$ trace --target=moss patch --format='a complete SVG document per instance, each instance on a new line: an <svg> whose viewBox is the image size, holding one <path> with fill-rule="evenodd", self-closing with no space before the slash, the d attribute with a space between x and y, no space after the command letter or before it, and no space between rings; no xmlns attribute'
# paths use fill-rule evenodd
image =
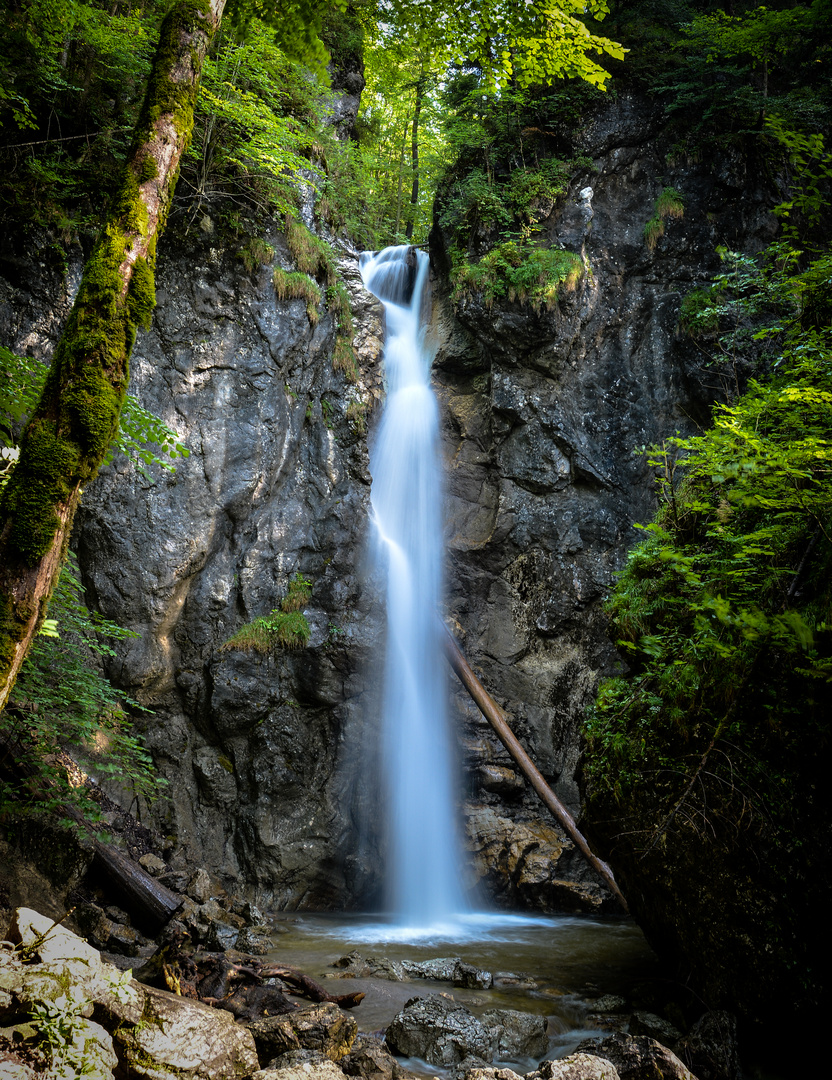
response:
<svg viewBox="0 0 832 1080"><path fill-rule="evenodd" d="M311 325L316 326L319 321L318 307L321 301L321 290L308 274L300 272L289 272L277 267L273 273L273 283L278 300L303 299L306 303L307 315Z"/></svg>
<svg viewBox="0 0 832 1080"><path fill-rule="evenodd" d="M671 187L665 187L657 199L654 208L654 214L645 225L643 231L646 243L650 251L654 250L665 231L665 223L667 219L682 219L684 215L684 197L675 189Z"/></svg>

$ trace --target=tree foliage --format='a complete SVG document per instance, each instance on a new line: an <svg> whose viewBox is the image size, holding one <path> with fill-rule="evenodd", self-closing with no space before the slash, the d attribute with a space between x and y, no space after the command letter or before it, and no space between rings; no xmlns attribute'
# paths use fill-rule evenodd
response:
<svg viewBox="0 0 832 1080"><path fill-rule="evenodd" d="M74 807L94 821L100 815L91 789L84 778L117 781L130 795L153 798L165 782L158 777L150 759L134 729L135 716L146 711L128 696L115 689L102 673L101 660L115 654L112 642L138 636L86 608L75 558L70 554L52 598L46 632L37 636L16 682L12 698L0 716L0 815L18 815Z"/></svg>

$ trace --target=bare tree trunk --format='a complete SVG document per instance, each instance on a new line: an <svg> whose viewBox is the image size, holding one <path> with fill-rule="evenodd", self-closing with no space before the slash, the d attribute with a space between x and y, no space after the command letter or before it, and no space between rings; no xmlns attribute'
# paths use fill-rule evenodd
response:
<svg viewBox="0 0 832 1080"><path fill-rule="evenodd" d="M397 196L396 217L394 235L394 239L397 243L401 218L402 192L402 177L407 135L409 126L409 119L406 118L402 139L398 170L398 183Z"/></svg>
<svg viewBox="0 0 832 1080"><path fill-rule="evenodd" d="M406 231L406 240L411 240L413 234L419 194L419 153L418 132L420 115L424 97L425 81L423 72L416 84L416 97L411 132L412 169L413 175L409 216Z"/></svg>
<svg viewBox="0 0 832 1080"><path fill-rule="evenodd" d="M226 0L177 0L164 21L144 103L120 185L102 233L85 268L79 292L54 356L41 398L22 436L20 458L0 501L0 711L5 705L59 575L82 488L93 479L116 433L128 381L128 362L138 325L148 325L155 303L154 271L157 239L164 227L183 153L191 134L200 73L207 49L221 19Z"/></svg>
<svg viewBox="0 0 832 1080"><path fill-rule="evenodd" d="M451 634L442 623L444 632L442 640L448 662L506 749L517 764L541 800L572 839L586 861L602 878L625 912L629 911L627 903L616 882L610 867L593 853L571 814L553 792L509 727L504 713L477 678Z"/></svg>

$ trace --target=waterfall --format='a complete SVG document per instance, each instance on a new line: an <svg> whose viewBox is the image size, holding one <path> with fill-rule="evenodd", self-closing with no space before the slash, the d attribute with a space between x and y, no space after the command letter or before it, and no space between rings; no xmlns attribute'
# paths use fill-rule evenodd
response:
<svg viewBox="0 0 832 1080"><path fill-rule="evenodd" d="M387 633L383 703L383 759L389 796L388 897L396 923L413 928L430 928L446 924L463 910L461 879L462 861L457 842L452 756L447 720L445 670L440 645L438 618L442 584L442 482L438 449L438 408L429 384L431 357L424 351L420 314L429 258L416 248L398 247L361 255L360 267L366 287L384 303L387 326L384 360L387 382L387 399L371 458L375 566L386 587Z"/></svg>

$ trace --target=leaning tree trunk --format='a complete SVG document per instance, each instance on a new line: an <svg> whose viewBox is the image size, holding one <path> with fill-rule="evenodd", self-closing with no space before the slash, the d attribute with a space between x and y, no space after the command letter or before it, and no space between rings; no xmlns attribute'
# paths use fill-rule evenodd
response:
<svg viewBox="0 0 832 1080"><path fill-rule="evenodd" d="M0 505L0 711L4 707L31 642L45 614L47 603L62 566L75 511L84 485L91 482L116 434L128 380L128 362L138 325L148 325L155 302L154 273L157 238L164 228L183 153L191 134L200 73L210 41L219 24L226 0L177 0L164 21L143 107L121 182L100 237L86 265L79 292L56 350L41 398L22 436L19 461L6 487Z"/></svg>
<svg viewBox="0 0 832 1080"><path fill-rule="evenodd" d="M418 206L419 188L419 144L418 139L420 114L422 108L425 84L424 71L424 65L421 74L416 86L416 92L414 113L412 125L411 152L412 156L412 183L409 218L406 230L406 238L409 242L412 238Z"/></svg>

